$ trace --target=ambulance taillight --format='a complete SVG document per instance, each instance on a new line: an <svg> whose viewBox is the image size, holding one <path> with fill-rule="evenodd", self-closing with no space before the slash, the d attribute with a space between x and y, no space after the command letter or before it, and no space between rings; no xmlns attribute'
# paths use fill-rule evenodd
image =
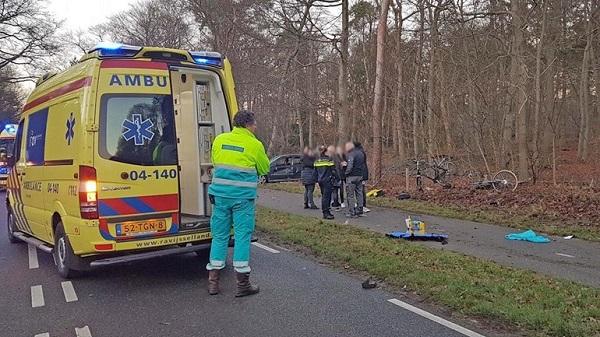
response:
<svg viewBox="0 0 600 337"><path fill-rule="evenodd" d="M97 187L96 172L95 168L87 166L79 166L79 192L80 212L82 219L98 219L98 214Z"/></svg>

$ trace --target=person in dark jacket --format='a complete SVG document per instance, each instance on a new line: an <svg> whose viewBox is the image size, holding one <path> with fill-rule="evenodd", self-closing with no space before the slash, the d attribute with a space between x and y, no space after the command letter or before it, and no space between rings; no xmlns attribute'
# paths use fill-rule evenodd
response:
<svg viewBox="0 0 600 337"><path fill-rule="evenodd" d="M302 163L301 181L305 188L304 197L304 209L317 209L319 208L315 205L313 196L317 179L317 173L314 164L316 159L312 150L305 148L304 151L301 163Z"/></svg>
<svg viewBox="0 0 600 337"><path fill-rule="evenodd" d="M319 150L320 156L318 160L316 160L314 165L318 174L318 182L322 196L322 202L321 206L324 219L334 219L333 215L330 211L331 199L334 182L339 179L339 178L335 169L335 165L331 158L333 154L328 151L327 147L321 146Z"/></svg>
<svg viewBox="0 0 600 337"><path fill-rule="evenodd" d="M363 212L366 213L370 212L370 209L367 208L367 195L366 197L367 192L366 183L369 179L369 174L367 156L365 151L361 143L356 141L354 143L356 149L362 151L364 158L365 164L363 174L363 207Z"/></svg>
<svg viewBox="0 0 600 337"><path fill-rule="evenodd" d="M363 187L363 179L365 175L366 164L364 152L357 148L355 146L353 142L347 142L345 146L347 153L347 165L345 170L347 191L347 199L349 212L347 215L350 217L357 217L363 214L364 198Z"/></svg>
<svg viewBox="0 0 600 337"><path fill-rule="evenodd" d="M339 209L344 202L344 183L345 177L344 172L346 160L343 150L340 145L336 148L330 146L329 152L334 153L332 157L335 165L336 172L339 178L339 179L335 181L333 186L332 201L332 208Z"/></svg>

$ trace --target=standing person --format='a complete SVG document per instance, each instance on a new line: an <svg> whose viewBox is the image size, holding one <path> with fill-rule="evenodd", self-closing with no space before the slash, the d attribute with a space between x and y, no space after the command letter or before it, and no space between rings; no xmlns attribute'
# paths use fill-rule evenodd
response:
<svg viewBox="0 0 600 337"><path fill-rule="evenodd" d="M334 181L338 179L334 163L330 157L334 154L329 152L327 147L321 146L319 150L320 156L318 160L316 160L314 165L318 173L318 182L322 196L322 201L321 206L323 214L323 219L334 219L333 215L330 211L332 194Z"/></svg>
<svg viewBox="0 0 600 337"><path fill-rule="evenodd" d="M347 154L347 166L345 170L347 193L347 200L349 212L348 212L347 216L352 217L357 217L363 214L364 197L363 190L364 189L363 182L364 172L366 165L364 154L365 153L356 148L353 142L347 142L345 146Z"/></svg>
<svg viewBox="0 0 600 337"><path fill-rule="evenodd" d="M301 161L302 165L301 177L301 181L305 188L304 195L304 209L318 209L314 202L314 196L313 198L316 182L317 184L317 172L314 165L316 159L313 151L307 147L305 148L303 156Z"/></svg>
<svg viewBox="0 0 600 337"><path fill-rule="evenodd" d="M367 190L366 183L369 179L369 177L368 162L366 153L361 143L356 141L354 143L356 149L357 149L363 153L365 165L364 164L363 179L363 183L362 181L363 187L363 212L366 213L370 212L370 210L367 206Z"/></svg>
<svg viewBox="0 0 600 337"><path fill-rule="evenodd" d="M344 201L343 184L343 179L344 175L343 168L344 170L343 164L345 161L345 159L341 153L340 155L341 149L340 147L336 148L333 146L328 147L328 152L332 153L332 157L335 167L337 178L333 185L332 200L332 206L335 210L339 210L342 205Z"/></svg>
<svg viewBox="0 0 600 337"><path fill-rule="evenodd" d="M213 211L210 223L212 239L210 255L210 261L206 267L209 272L208 287L209 294L214 295L219 294L219 272L225 267L232 223L234 232L233 266L235 270L237 285L236 297L240 297L259 293L259 288L250 284L249 278L251 269L249 265L251 237L255 226L255 200L257 196L258 177L268 173L270 164L263 145L255 136L257 126L254 113L247 111L239 111L234 118L234 128L231 132L219 134L214 140L212 147L212 162L214 166L212 182L208 190L210 200L213 205Z"/></svg>

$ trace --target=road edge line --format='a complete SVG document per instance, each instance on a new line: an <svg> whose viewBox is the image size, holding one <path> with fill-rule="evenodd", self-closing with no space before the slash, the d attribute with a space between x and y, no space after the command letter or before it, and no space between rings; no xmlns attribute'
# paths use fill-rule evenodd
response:
<svg viewBox="0 0 600 337"><path fill-rule="evenodd" d="M275 254L279 254L281 252L277 250L264 245L257 242L252 242L252 246L253 244L254 246L262 249Z"/></svg>
<svg viewBox="0 0 600 337"><path fill-rule="evenodd" d="M386 300L389 302L400 307L405 309L439 324L464 335L470 337L487 337L485 336L456 324L442 318L426 311L394 298Z"/></svg>

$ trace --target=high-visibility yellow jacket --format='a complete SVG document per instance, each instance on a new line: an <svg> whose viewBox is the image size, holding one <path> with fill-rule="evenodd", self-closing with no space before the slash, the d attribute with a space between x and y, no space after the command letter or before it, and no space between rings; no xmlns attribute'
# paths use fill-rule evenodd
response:
<svg viewBox="0 0 600 337"><path fill-rule="evenodd" d="M212 146L212 162L214 166L212 181L208 191L209 195L232 198L249 199L255 199L257 194L258 178L260 176L265 175L269 172L270 164L263 145L255 136L252 132L245 128L236 127L230 132L221 134L216 137Z"/></svg>

